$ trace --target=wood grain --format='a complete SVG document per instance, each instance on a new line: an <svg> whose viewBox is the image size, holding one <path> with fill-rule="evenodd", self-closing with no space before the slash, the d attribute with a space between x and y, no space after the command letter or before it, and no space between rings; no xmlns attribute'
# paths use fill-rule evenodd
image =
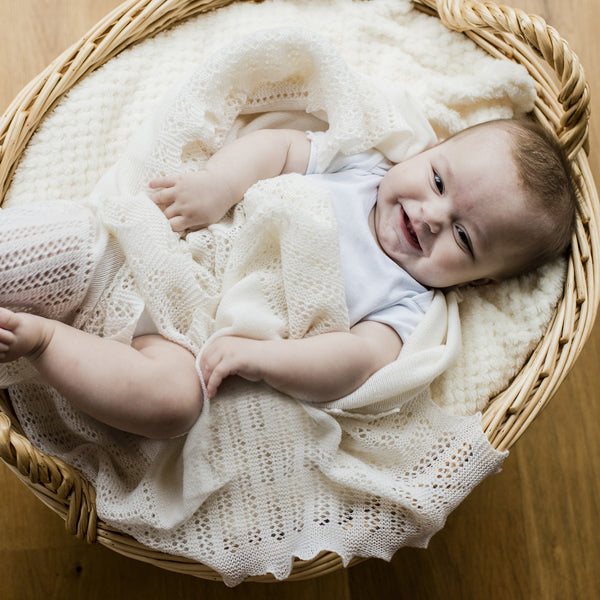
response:
<svg viewBox="0 0 600 600"><path fill-rule="evenodd" d="M350 569L304 582L273 584L243 584L233 589L214 583L174 574L118 555L98 545L88 545L67 535L61 520L38 501L3 464L0 468L0 598L26 600L44 598L119 599L208 597L216 600L234 598L275 598L286 600L324 597L329 600L390 599L541 599L591 599L600 597L600 435L600 329L598 325L569 377L546 409L514 447L502 473L485 481L450 517L444 530L434 537L427 550L402 549L389 564L373 559ZM45 66L120 2L113 0L0 0L0 110L4 109L20 89ZM595 0L514 0L512 5L542 16L561 33L581 59L594 94L600 84L600 39L597 32L600 21L600 4ZM591 120L591 165L596 181L600 180L600 131L597 121ZM592 115L600 111L599 102L592 100Z"/></svg>

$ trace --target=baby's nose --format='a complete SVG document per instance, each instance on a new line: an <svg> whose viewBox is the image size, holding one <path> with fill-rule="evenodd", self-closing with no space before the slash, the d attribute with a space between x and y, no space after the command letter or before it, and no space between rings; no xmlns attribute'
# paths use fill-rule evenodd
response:
<svg viewBox="0 0 600 600"><path fill-rule="evenodd" d="M437 234L441 231L448 220L449 217L448 212L442 204L438 201L427 201L422 206L422 213L423 221L431 232L433 235Z"/></svg>

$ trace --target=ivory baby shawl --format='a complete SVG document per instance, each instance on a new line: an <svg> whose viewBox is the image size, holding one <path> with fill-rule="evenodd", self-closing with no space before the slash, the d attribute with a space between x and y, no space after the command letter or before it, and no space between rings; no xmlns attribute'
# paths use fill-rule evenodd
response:
<svg viewBox="0 0 600 600"><path fill-rule="evenodd" d="M346 563L355 556L391 557L401 545L424 546L449 513L483 477L497 470L505 455L493 451L481 430L479 417L452 416L431 403L429 383L449 366L461 348L456 296L437 294L428 314L395 363L388 365L350 396L321 407L298 402L262 384L227 380L187 437L163 441L149 441L111 430L76 412L50 389L34 379L12 387L12 399L34 442L82 469L96 485L99 516L154 548L194 558L218 570L229 585L268 571L285 578L295 557L307 559L324 550L336 551ZM327 129L319 158L325 163L338 151L357 152L375 145L396 161L431 142L427 129L397 109L404 104L402 91L353 72L325 40L304 30L276 30L254 35L228 47L170 91L113 169L101 180L87 202L122 245L128 261L97 305L80 316L79 325L87 330L128 342L145 303L161 333L199 353L206 338L226 332L263 338L302 337L348 326L333 214L326 193L295 174L257 183L224 222L181 238L142 191L152 175L195 168L241 127L261 126L280 119L278 112L252 117L267 110L285 110L286 119L309 119Z"/></svg>
<svg viewBox="0 0 600 600"><path fill-rule="evenodd" d="M480 479L497 468L503 458L489 448L476 418L452 417L430 404L427 380L446 367L458 345L455 297L439 298L399 363L385 369L351 396L322 410L287 399L262 386L229 381L221 398L208 408L189 438L156 443L121 434L87 419L41 384L32 379L12 388L13 402L31 441L82 469L97 487L99 516L154 548L191 557L214 567L231 586L249 575L270 572L285 578L293 556L307 559L323 549L337 551L346 562L354 556L390 557L401 544L424 545L454 507ZM16 174L7 198L10 204L58 197L79 201L149 111L164 82L198 65L207 53L240 36L266 27L301 23L327 37L356 69L385 78L406 80L441 137L473 122L529 110L535 93L523 73L508 61L495 61L470 47L467 39L446 30L438 21L412 11L408 0L326 0L307 7L304 0L269 0L260 4L236 4L184 24L119 56L70 92L36 134ZM312 210L307 214L299 188L284 179L254 190L226 224L184 241L172 235L136 188L151 147L133 145L124 159L137 167L115 181L135 193L126 209L107 178L92 204L121 240L130 260L94 312L80 320L87 330L128 341L145 299L163 332L197 350L200 329L221 326L256 334L255 320L240 320L228 307L247 301L261 315L262 335L317 333L345 320L344 308L335 292L335 267L322 260L323 276L306 281L315 307L331 292L326 312L311 315L303 301L278 314L283 286L266 295L253 279L226 277L221 303L216 278L227 271L227 257L240 251L230 246L245 219L282 250L294 239L293 228L306 226L308 232L329 231L330 223L325 200L311 189ZM465 349L456 364L433 382L436 404L469 414L512 376L544 323L559 277L532 276L506 286L469 291L460 307ZM297 38L305 52L288 55L275 43L267 57L291 60L284 85L240 89L226 65L215 59L201 74L216 93L205 87L205 96L218 110L206 113L198 138L186 141L184 155L172 140L151 146L163 157L166 170L198 165L223 139L260 124L316 127L305 111L311 102L317 117L336 114L335 81L317 89L324 66L340 64L329 48ZM141 291L135 276L147 259L156 265L166 259L187 273L183 280L164 270L171 283L155 278ZM301 221L278 212L268 233L259 226L261 206L271 198L277 210L283 197ZM269 284L281 280L282 266L266 268L256 253L252 255L255 277ZM332 152L337 144L352 150L351 131L330 117ZM178 102L173 93L145 131L156 132ZM238 46L227 51L242 74L253 59ZM284 109L255 116L250 99L259 100L254 109ZM379 111L384 138L392 119ZM326 251L328 241L317 236L309 242ZM152 294L153 285L169 288L169 295ZM200 298L208 314L192 312ZM351 73L336 82L357 83ZM204 262L189 260L198 249ZM225 131L235 112L244 113ZM477 370L470 364L477 353Z"/></svg>
<svg viewBox="0 0 600 600"><path fill-rule="evenodd" d="M100 178L124 151L127 142L155 108L164 91L213 54L242 36L271 27L302 27L318 33L330 42L353 69L380 79L400 82L410 90L440 138L481 120L510 116L531 110L536 92L524 68L510 61L494 59L465 36L446 29L439 20L415 9L409 0L323 0L315 3L304 0L265 0L261 3L235 2L226 7L182 22L176 27L128 48L69 90L37 130L24 153L5 199L5 205L32 203L59 199L79 202L92 191ZM455 414L473 414L485 407L489 399L505 389L535 347L553 315L557 299L561 297L565 268L564 260L533 274L494 286L485 286L464 290L460 308L463 349L455 365L434 381L432 388L434 403ZM295 113L294 127L314 127L314 120L307 124L299 118L306 113ZM277 125L293 124L281 113Z"/></svg>

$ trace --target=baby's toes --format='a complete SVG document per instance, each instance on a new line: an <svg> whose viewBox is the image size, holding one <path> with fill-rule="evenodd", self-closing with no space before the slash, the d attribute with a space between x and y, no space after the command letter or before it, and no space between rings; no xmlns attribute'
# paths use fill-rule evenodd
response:
<svg viewBox="0 0 600 600"><path fill-rule="evenodd" d="M0 329L5 330L8 332L12 332L19 326L20 320L17 314L10 310L2 307L0 307Z"/></svg>
<svg viewBox="0 0 600 600"><path fill-rule="evenodd" d="M4 360L7 356L7 355L15 341L16 337L13 331L15 329L18 319L15 319L16 315L8 310L0 307L0 360Z"/></svg>
<svg viewBox="0 0 600 600"><path fill-rule="evenodd" d="M12 360L11 354L11 350L16 339L15 335L10 331L4 329L0 329L0 363L8 360Z"/></svg>
<svg viewBox="0 0 600 600"><path fill-rule="evenodd" d="M14 342L16 338L15 334L11 331L0 327L0 351L7 351Z"/></svg>

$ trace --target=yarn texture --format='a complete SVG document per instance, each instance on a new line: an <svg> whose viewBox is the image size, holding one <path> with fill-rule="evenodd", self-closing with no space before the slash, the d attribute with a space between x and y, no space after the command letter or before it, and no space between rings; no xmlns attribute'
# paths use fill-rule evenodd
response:
<svg viewBox="0 0 600 600"><path fill-rule="evenodd" d="M265 385L229 379L187 437L154 442L118 432L83 415L25 369L11 371L11 399L30 440L47 453L56 454L82 470L95 485L100 518L156 549L197 559L218 571L229 586L264 572L286 578L294 557L309 559L324 550L337 552L347 564L355 555L388 558L402 545L425 546L449 514L483 478L497 471L506 455L492 449L482 431L477 410L534 344L560 281L560 265L544 274L518 280L513 286L465 293L460 310L472 311L465 347L480 349L479 342L492 339L497 325L500 363L508 366L495 381L491 363L473 374L461 344L458 294L436 294L433 306L394 364L388 365L347 398L320 406L297 402ZM324 164L338 151L353 153L375 146L394 161L419 151L431 138L418 122L399 111L405 92L381 77L395 68L383 58L387 32L395 37L394 23L411 36L432 31L428 17L413 17L406 3L375 1L367 3L374 23L360 18L355 2L320 2L319 10L346 10L368 32L338 41L338 49L311 31L326 21L314 14L305 29L271 30L236 40L172 87L156 107L157 94L142 98L145 84L132 76L140 59L146 65L169 44L176 49L214 27L215 21L192 21L168 34L162 46L160 36L113 60L120 85L132 89L133 105L143 103L142 119L131 107L112 106L117 141L98 145L103 134L95 133L93 148L79 155L76 169L46 173L44 144L55 143L71 153L71 143L51 136L69 110L86 109L102 82L102 72L77 87L36 135L9 191L9 204L60 198L86 205L117 241L126 260L98 302L86 304L74 323L83 329L128 343L145 306L162 334L199 354L207 338L227 332L261 338L308 336L348 326L333 213L326 194L294 174L256 184L223 222L183 237L174 233L144 191L148 181L154 176L197 168L226 141L262 126L289 126L327 130L320 157ZM530 110L534 88L520 67L475 55L471 87L447 80L430 90L418 83L415 93L439 136L482 119ZM252 31L264 13L286 25L307 12L300 1L241 7L215 13L237 36L241 22ZM512 348L502 327L535 301L537 289L540 299L521 338ZM356 64L373 45L379 49L377 78L363 75ZM96 184L91 174L104 172L115 152L122 157ZM48 186L31 187L32 172L48 179ZM491 304L498 313L493 321L480 320ZM469 111L460 93L473 88ZM178 70L190 65L189 44ZM409 61L407 83L419 69ZM445 51L472 58L470 49Z"/></svg>

